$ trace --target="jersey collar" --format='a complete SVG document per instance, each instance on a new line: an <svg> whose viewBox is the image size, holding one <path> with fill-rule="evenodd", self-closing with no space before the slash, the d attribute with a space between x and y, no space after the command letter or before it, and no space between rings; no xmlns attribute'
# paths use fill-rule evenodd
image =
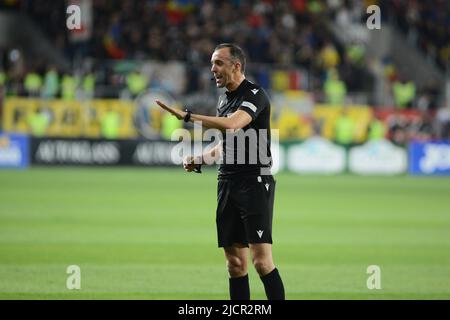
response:
<svg viewBox="0 0 450 320"><path fill-rule="evenodd" d="M236 96L242 93L246 86L248 82L248 80L244 79L236 89L237 90L231 91L226 91L225 93L227 97L227 98L231 98Z"/></svg>

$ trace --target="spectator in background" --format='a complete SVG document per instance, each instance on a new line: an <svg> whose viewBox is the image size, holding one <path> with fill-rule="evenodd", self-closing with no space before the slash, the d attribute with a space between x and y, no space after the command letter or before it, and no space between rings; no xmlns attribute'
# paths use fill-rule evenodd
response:
<svg viewBox="0 0 450 320"><path fill-rule="evenodd" d="M62 99L67 100L74 100L75 98L78 82L75 76L69 74L65 74L62 79L61 88L61 95Z"/></svg>
<svg viewBox="0 0 450 320"><path fill-rule="evenodd" d="M140 94L144 92L147 88L148 87L149 81L145 75L138 69L136 69L136 70L128 74L126 78L127 88L129 95L133 98L137 97Z"/></svg>
<svg viewBox="0 0 450 320"><path fill-rule="evenodd" d="M348 109L344 108L342 112L336 121L335 128L335 140L337 143L346 147L350 147L353 142L355 130L355 121L350 117Z"/></svg>
<svg viewBox="0 0 450 320"><path fill-rule="evenodd" d="M27 73L24 80L24 88L28 96L33 97L39 97L41 93L42 85L42 78L37 72L33 71Z"/></svg>
<svg viewBox="0 0 450 320"><path fill-rule="evenodd" d="M334 69L330 69L328 72L327 79L324 84L323 90L325 94L326 98L326 103L337 106L343 106L347 91L345 83L339 79L339 73Z"/></svg>
<svg viewBox="0 0 450 320"><path fill-rule="evenodd" d="M45 98L55 98L57 95L59 91L59 76L58 74L55 66L50 66L47 71L44 77L44 83L42 92L42 96Z"/></svg>
<svg viewBox="0 0 450 320"><path fill-rule="evenodd" d="M411 81L407 81L404 79L402 80L397 80L393 83L392 88L393 92L394 100L396 107L400 109L411 108L413 103L416 96L416 88L415 84Z"/></svg>
<svg viewBox="0 0 450 320"><path fill-rule="evenodd" d="M363 44L356 42L352 43L346 47L346 57L351 64L358 65L358 66L363 65L366 52L366 48Z"/></svg>
<svg viewBox="0 0 450 320"><path fill-rule="evenodd" d="M379 119L375 117L374 117L371 122L368 129L368 140L371 141L375 141L384 139L386 135L387 129L385 123Z"/></svg>
<svg viewBox="0 0 450 320"><path fill-rule="evenodd" d="M333 44L329 41L327 41L319 53L319 65L325 70L333 69L337 67L339 65L340 61L340 57L338 52Z"/></svg>
<svg viewBox="0 0 450 320"><path fill-rule="evenodd" d="M83 78L82 85L82 89L84 98L89 100L93 98L94 98L95 94L96 78L95 74L91 72L88 72Z"/></svg>

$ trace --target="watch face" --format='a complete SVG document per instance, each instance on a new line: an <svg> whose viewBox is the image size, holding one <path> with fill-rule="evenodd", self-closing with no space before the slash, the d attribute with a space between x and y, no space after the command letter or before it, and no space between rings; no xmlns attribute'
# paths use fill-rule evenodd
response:
<svg viewBox="0 0 450 320"><path fill-rule="evenodd" d="M186 109L185 111L187 112L184 118L185 123L186 122L189 122L191 115L192 112L190 110Z"/></svg>

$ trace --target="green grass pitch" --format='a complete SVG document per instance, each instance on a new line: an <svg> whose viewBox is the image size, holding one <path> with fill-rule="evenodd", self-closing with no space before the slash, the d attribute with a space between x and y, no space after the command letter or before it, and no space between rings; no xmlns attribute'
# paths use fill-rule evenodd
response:
<svg viewBox="0 0 450 320"><path fill-rule="evenodd" d="M180 169L33 168L25 171L0 170L0 299L228 299L228 280L223 252L217 247L215 226L216 170L207 170L202 175L185 173ZM283 173L277 175L277 188L274 218L274 259L284 280L287 299L450 299L450 178L378 177L361 177L349 175L331 177L301 176ZM78 265L81 269L81 290L68 290L66 286L68 265ZM378 265L381 270L381 290L368 290L366 283L369 276L366 272L369 265ZM252 299L265 299L264 289L253 267L249 271Z"/></svg>

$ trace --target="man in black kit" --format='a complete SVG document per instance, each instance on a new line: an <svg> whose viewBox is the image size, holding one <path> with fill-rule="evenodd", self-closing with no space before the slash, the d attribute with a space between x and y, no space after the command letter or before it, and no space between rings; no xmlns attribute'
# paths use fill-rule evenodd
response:
<svg viewBox="0 0 450 320"><path fill-rule="evenodd" d="M229 275L230 300L246 300L250 299L247 263L248 254L250 249L253 263L264 285L268 300L284 300L285 296L283 283L272 257L272 223L275 187L275 181L270 172L271 161L270 150L270 102L264 90L246 79L244 74L246 59L242 49L236 45L224 43L216 47L211 59L211 69L218 88L226 87L227 91L219 99L216 117L194 114L189 110L182 111L168 107L160 101L156 101L160 106L181 120L194 122L199 120L204 127L217 129L225 133L225 138L214 148L200 156L189 156L184 159L183 164L185 171L199 171L202 164L220 163L218 181L218 201L216 220L219 246L224 248Z"/></svg>

